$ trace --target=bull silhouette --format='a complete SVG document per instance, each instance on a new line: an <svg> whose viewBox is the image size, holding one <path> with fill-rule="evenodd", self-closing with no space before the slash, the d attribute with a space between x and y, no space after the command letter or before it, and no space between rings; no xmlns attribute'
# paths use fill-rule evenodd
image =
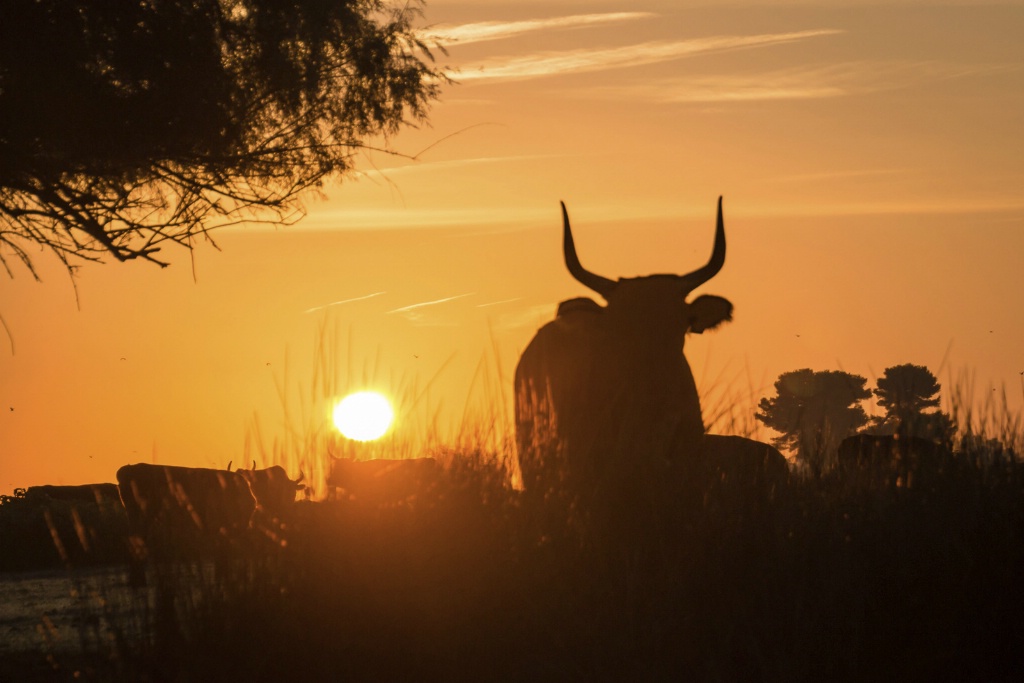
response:
<svg viewBox="0 0 1024 683"><path fill-rule="evenodd" d="M520 470L526 490L546 491L603 481L620 472L623 459L638 462L696 462L729 472L734 478L747 481L785 477L788 471L784 457L771 446L744 438L706 435L695 379L682 351L687 334L700 334L732 319L733 304L721 296L701 295L689 300L690 293L714 277L725 263L726 243L720 196L712 255L706 264L684 275L662 274L612 280L584 269L577 255L567 210L562 202L564 259L571 276L604 298L605 307L586 297L561 302L555 319L542 327L524 351L515 373L515 417Z"/></svg>

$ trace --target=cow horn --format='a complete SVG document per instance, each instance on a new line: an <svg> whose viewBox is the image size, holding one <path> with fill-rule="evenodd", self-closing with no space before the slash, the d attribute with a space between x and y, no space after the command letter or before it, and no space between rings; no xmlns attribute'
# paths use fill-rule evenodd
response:
<svg viewBox="0 0 1024 683"><path fill-rule="evenodd" d="M704 266L682 277L687 286L687 294L709 280L720 271L724 263L726 247L722 209L722 196L718 200L717 221L713 251L709 262Z"/></svg>
<svg viewBox="0 0 1024 683"><path fill-rule="evenodd" d="M560 202L563 216L564 234L564 255L567 268L574 278L606 299L615 287L616 282L590 272L583 268L579 261L575 248L568 215L564 202Z"/></svg>

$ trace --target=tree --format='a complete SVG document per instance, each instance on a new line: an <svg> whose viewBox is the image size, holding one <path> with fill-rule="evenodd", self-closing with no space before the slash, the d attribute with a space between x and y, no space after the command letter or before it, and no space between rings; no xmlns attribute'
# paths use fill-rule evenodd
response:
<svg viewBox="0 0 1024 683"><path fill-rule="evenodd" d="M819 475L833 464L840 442L866 424L869 419L859 402L871 396L864 377L840 371L817 371L802 369L781 374L775 382L776 396L761 399L755 418L782 435L772 440L777 447L795 451L797 459L806 464L815 475Z"/></svg>
<svg viewBox="0 0 1024 683"><path fill-rule="evenodd" d="M877 434L896 434L926 438L945 443L951 442L956 425L949 415L938 410L940 403L939 394L941 387L936 378L927 367L910 364L903 364L886 368L882 376L877 381L877 388L873 390L879 405L886 411L884 416L873 418L871 432Z"/></svg>
<svg viewBox="0 0 1024 683"><path fill-rule="evenodd" d="M301 214L300 196L331 174L346 172L368 139L393 135L402 124L422 120L445 78L411 24L421 4L392 7L383 0L295 0L154 0L131 2L5 0L0 6L0 261L11 276L11 260L21 261L36 278L33 259L40 245L56 254L72 272L79 261L144 259L165 266L158 252L168 241L189 248L212 228L251 219L288 223Z"/></svg>

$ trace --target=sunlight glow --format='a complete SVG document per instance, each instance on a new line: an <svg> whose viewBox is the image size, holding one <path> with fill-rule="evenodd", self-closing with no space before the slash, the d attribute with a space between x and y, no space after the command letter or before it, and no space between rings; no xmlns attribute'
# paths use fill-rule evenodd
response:
<svg viewBox="0 0 1024 683"><path fill-rule="evenodd" d="M394 418L394 413L387 399L378 392L364 391L348 395L337 404L333 412L333 421L338 430L347 438L358 441L371 441L379 438L386 433Z"/></svg>

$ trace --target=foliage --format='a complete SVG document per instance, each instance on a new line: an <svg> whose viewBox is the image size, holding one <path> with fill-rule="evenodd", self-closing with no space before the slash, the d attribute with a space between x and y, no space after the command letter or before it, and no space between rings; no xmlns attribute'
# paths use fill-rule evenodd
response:
<svg viewBox="0 0 1024 683"><path fill-rule="evenodd" d="M886 368L882 377L877 380L877 387L873 392L878 400L878 405L886 411L884 416L873 418L869 432L875 434L896 434L926 438L949 444L957 427L948 414L936 410L940 404L939 394L941 387L936 378L927 367L910 364L903 364Z"/></svg>
<svg viewBox="0 0 1024 683"><path fill-rule="evenodd" d="M773 440L778 448L795 449L797 459L810 468L813 473L820 474L831 465L840 442L866 424L869 419L859 402L871 396L864 377L840 371L814 371L810 369L802 369L781 374L775 383L776 396L760 400L755 418L782 435Z"/></svg>
<svg viewBox="0 0 1024 683"><path fill-rule="evenodd" d="M26 493L26 489L22 487L18 487L13 490L13 495L5 495L7 494L0 495L0 507L7 505L16 505L25 498Z"/></svg>
<svg viewBox="0 0 1024 683"><path fill-rule="evenodd" d="M508 488L500 456L479 445L433 454L448 467L436 484L394 497L353 492L332 500L299 502L251 545L240 544L220 567L183 560L153 567L151 589L134 592L135 611L111 610L109 594L82 607L81 629L97 634L81 652L30 651L0 657L0 680L254 680L580 681L667 680L708 681L1017 680L1024 667L1024 544L1024 464L999 444L1020 443L1019 431L1001 432L997 440L963 438L953 466L931 478L858 485L838 471L769 491L695 468L673 473L647 459L624 464L578 516L586 523L575 527L547 514L547 504ZM0 520L25 507L11 503L0 508ZM17 538L0 538L0 548L20 547ZM110 575L123 593L123 577L116 566ZM862 378L851 393L866 399Z"/></svg>
<svg viewBox="0 0 1024 683"><path fill-rule="evenodd" d="M34 275L33 248L38 245L55 253L73 273L74 264L111 255L119 261L142 259L166 265L157 255L165 242L189 247L212 228L254 218L288 223L301 211L300 193L319 186L326 176L351 169L354 154L372 137L392 134L409 121L423 119L444 78L410 24L419 13L420 3L393 6L384 0L301 1L283 4L269 0L159 0L131 3L13 0L0 4L0 261L11 275L11 258L21 261Z"/></svg>
<svg viewBox="0 0 1024 683"><path fill-rule="evenodd" d="M797 481L782 494L755 504L720 481L648 479L597 516L585 543L535 527L536 510L502 484L503 473L467 462L450 470L446 484L391 505L353 499L297 504L282 529L287 541L238 558L238 567L219 581L198 565L158 566L152 591L137 592L139 632L120 620L113 624L117 637L95 639L89 658L61 652L37 652L38 679L27 675L31 652L0 660L0 680L281 680L563 681L682 680L1014 680L1024 664L1024 591L1018 578L1024 570L1024 476L1019 463L960 468L933 488L852 489L836 476ZM114 612L92 607L99 622L117 618Z"/></svg>

